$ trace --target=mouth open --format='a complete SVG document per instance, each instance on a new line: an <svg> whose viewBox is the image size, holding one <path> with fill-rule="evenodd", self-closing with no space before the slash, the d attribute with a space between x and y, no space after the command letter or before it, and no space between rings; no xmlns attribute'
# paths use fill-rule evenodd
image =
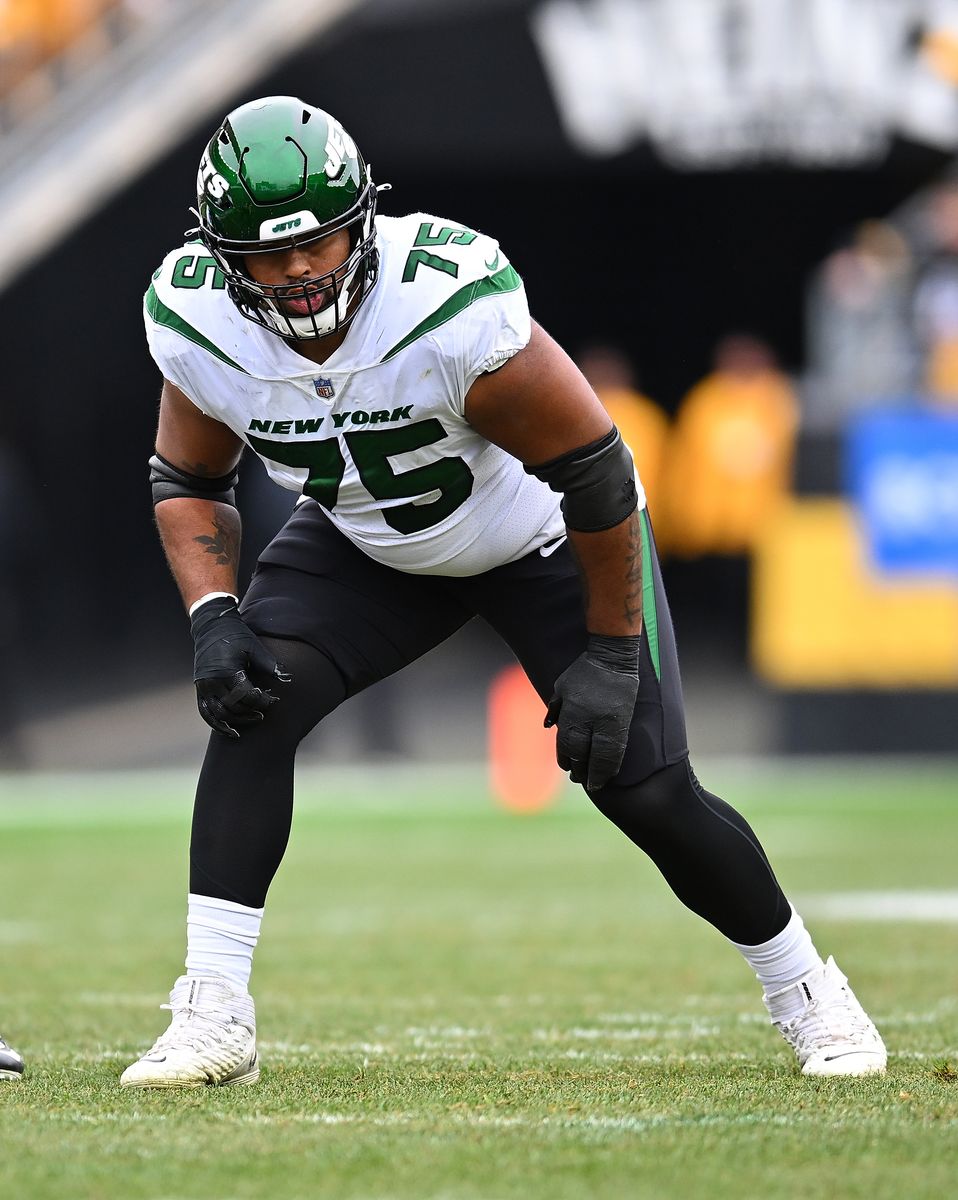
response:
<svg viewBox="0 0 958 1200"><path fill-rule="evenodd" d="M297 288L298 294L281 296L279 298L285 311L293 315L306 316L317 313L333 302L333 296L330 289L313 289L307 288L304 293Z"/></svg>

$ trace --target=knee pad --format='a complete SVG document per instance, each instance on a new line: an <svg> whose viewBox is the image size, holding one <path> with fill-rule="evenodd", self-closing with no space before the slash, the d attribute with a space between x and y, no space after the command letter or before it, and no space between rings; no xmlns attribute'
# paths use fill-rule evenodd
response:
<svg viewBox="0 0 958 1200"><path fill-rule="evenodd" d="M295 747L316 725L345 699L346 688L339 670L326 655L305 642L261 636L261 641L292 676L290 684L271 687L280 700L268 710L261 731L276 743L287 741ZM252 730L259 733L261 726L251 726Z"/></svg>
<svg viewBox="0 0 958 1200"><path fill-rule="evenodd" d="M630 835L640 829L654 831L667 827L676 821L678 812L687 812L689 807L700 799L699 786L688 759L685 758L657 772L636 784L619 786L614 783L589 796L598 809L610 820Z"/></svg>

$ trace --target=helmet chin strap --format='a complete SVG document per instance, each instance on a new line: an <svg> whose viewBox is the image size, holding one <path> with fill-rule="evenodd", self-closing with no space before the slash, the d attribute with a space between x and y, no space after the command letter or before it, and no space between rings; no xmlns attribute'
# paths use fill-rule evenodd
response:
<svg viewBox="0 0 958 1200"><path fill-rule="evenodd" d="M267 300L262 311L264 316L276 330L280 334L285 337L293 336L302 340L312 340L329 335L342 325L349 308L352 297L352 287L358 267L362 264L358 263L341 283L336 301L317 312L306 316L295 316L286 312L277 312L275 301Z"/></svg>

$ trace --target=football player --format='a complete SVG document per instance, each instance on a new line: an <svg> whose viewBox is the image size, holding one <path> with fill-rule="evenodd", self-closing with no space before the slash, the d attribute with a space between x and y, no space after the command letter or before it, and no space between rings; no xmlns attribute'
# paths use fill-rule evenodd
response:
<svg viewBox="0 0 958 1200"><path fill-rule="evenodd" d="M24 1063L22 1057L0 1037L0 1081L18 1081L22 1078L24 1070Z"/></svg>
<svg viewBox="0 0 958 1200"><path fill-rule="evenodd" d="M477 615L511 646L548 708L546 724L557 727L557 760L601 812L652 858L679 899L723 934L755 969L770 1016L810 1075L861 1075L885 1070L885 1046L833 960L823 962L745 819L699 783L689 763L675 644L642 489L620 435L571 359L530 316L522 281L496 239L429 213L377 218L378 188L352 138L334 117L293 97L268 97L231 112L204 150L198 171L197 230L160 265L145 298L149 347L164 376L151 478L158 531L192 624L198 709L212 729L193 815L186 971L172 986L170 1027L120 1078L125 1087L163 1088L254 1083L258 1076L254 1004L247 988L268 887L282 859L290 830L294 755L301 739L342 701L418 658ZM242 602L235 583L241 524L233 501L238 462L245 445L255 450L276 482L302 495L292 516L263 554ZM589 278L569 273L569 303L587 304Z"/></svg>

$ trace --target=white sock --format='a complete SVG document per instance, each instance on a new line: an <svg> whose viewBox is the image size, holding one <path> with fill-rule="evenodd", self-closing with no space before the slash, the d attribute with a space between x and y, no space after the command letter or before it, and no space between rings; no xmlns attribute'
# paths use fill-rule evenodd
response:
<svg viewBox="0 0 958 1200"><path fill-rule="evenodd" d="M773 938L757 946L748 946L732 942L753 969L763 988L764 997L773 1022L780 1023L791 1019L803 1012L806 1002L799 989L790 990L779 996L772 995L796 983L810 972L824 965L798 913L792 907L792 916L783 930Z"/></svg>
<svg viewBox="0 0 958 1200"><path fill-rule="evenodd" d="M243 990L247 989L252 967L252 957L258 938L264 909L249 907L222 899L190 894L188 900L186 972L189 976L217 975L227 979Z"/></svg>

